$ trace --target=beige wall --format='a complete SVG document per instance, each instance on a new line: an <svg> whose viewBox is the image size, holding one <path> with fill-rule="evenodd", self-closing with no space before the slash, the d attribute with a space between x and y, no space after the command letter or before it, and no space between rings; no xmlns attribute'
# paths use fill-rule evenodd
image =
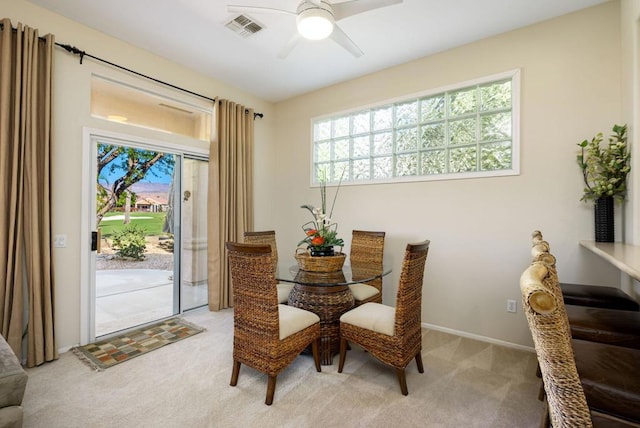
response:
<svg viewBox="0 0 640 428"><path fill-rule="evenodd" d="M80 342L81 325L81 288L86 287L87 279L81 277L81 261L84 256L81 252L81 213L87 210L81 205L82 181L82 165L92 161L83 155L83 127L97 128L153 140L207 149L208 144L89 117L90 97L90 78L92 72L118 79L123 79L179 98L184 95L139 80L86 58L81 66L78 58L56 47L54 72L53 155L52 175L53 185L53 234L67 234L67 247L53 249L55 280L55 331L58 348L65 349ZM223 84L113 38L83 26L21 0L2 0L1 15L11 19L14 25L18 22L39 29L41 35L48 33L54 34L57 42L73 45L91 54L207 96L226 98L253 108L266 116L256 121L256 158L262 161L256 165L256 176L261 178L256 183L256 211L262 213L268 212L271 198L268 193L273 187L272 179L274 106L238 89Z"/></svg>
<svg viewBox="0 0 640 428"><path fill-rule="evenodd" d="M299 206L304 203L319 204L319 191L309 187L310 127L311 118L513 69L521 69L521 175L510 177L355 186L342 186L333 216L339 223L341 236L349 241L352 228L387 231L386 253L394 258L394 272L385 280L384 303L394 303L401 259L406 243L428 238L432 243L426 270L423 300L423 321L442 328L525 346L531 346L530 335L521 309L518 282L520 274L530 261L530 233L535 229L541 230L557 256L560 279L566 282L618 284L618 272L610 265L579 247L578 240L593 239L593 207L579 201L582 191L581 175L576 162L576 143L599 132L608 132L614 123L621 123L620 6L618 2L609 3L471 44L311 93L277 104L277 194L277 230L281 255L291 254L302 233L299 226L310 219ZM506 299L518 300L518 314L506 313Z"/></svg>
<svg viewBox="0 0 640 428"><path fill-rule="evenodd" d="M341 236L349 241L352 228L387 231L387 253L394 259L394 271L385 281L384 301L392 304L405 243L428 238L432 243L425 279L422 321L438 327L530 347L530 336L522 313L506 313L506 299L519 299L518 277L529 261L530 231L541 229L559 260L561 281L617 285L619 271L577 246L580 239L592 239L592 206L579 202L582 186L579 171L575 163L576 142L611 128L611 124L638 117L638 107L622 112L621 87L620 5L617 1L448 51L273 105L244 92L208 78L20 0L3 1L2 15L56 35L57 42L73 44L88 52L180 86L211 96L218 96L251 106L266 116L256 121L256 229L276 228L281 258L292 254L302 232L299 226L309 220L299 205L319 202L319 190L309 188L310 118L517 68L521 69L521 175L512 177L342 187L334 215L339 222ZM85 65L78 65L78 58L57 49L55 66L53 234L67 234L68 247L54 250L56 289L56 335L60 349L78 343L80 335L80 290L85 281L80 275L80 193L83 158L81 133L84 126L125 133L134 132L120 124L108 123L88 117L91 71L117 77L119 73L85 59ZM626 223L639 243L637 228L627 214ZM137 130L134 134L147 138L159 138L154 132ZM635 42L634 71L637 80L638 61ZM183 144L191 143L177 137L172 142Z"/></svg>

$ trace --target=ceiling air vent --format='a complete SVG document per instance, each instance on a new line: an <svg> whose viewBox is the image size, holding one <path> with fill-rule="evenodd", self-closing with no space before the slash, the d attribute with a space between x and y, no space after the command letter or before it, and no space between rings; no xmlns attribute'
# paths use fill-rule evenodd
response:
<svg viewBox="0 0 640 428"><path fill-rule="evenodd" d="M263 27L252 19L244 15L239 15L239 16L227 23L225 26L241 36L245 38L263 29Z"/></svg>

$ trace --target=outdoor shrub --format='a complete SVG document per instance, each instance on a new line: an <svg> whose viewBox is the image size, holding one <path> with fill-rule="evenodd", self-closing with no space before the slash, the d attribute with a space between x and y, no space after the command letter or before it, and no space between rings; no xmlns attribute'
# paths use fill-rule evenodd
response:
<svg viewBox="0 0 640 428"><path fill-rule="evenodd" d="M139 260L143 259L146 248L145 230L133 224L129 224L124 228L114 233L113 241L113 245L116 249L116 255L120 257L127 257Z"/></svg>

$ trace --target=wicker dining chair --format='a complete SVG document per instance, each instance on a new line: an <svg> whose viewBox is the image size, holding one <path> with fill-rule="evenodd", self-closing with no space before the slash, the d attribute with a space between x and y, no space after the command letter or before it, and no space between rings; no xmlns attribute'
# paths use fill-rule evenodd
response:
<svg viewBox="0 0 640 428"><path fill-rule="evenodd" d="M244 233L244 243L261 244L267 244L271 246L272 250L272 261L274 273L277 273L278 265L278 256L275 231L272 230L268 231L248 231ZM282 304L288 304L288 297L293 287L294 283L276 282L276 286L278 291L278 302Z"/></svg>
<svg viewBox="0 0 640 428"><path fill-rule="evenodd" d="M385 232L371 231L353 230L350 251L350 262L354 279L358 279L358 266L364 266L366 271L370 272L370 269L377 268L382 272L383 260ZM352 284L348 286L354 296L356 307L368 302L382 303L382 277L363 283Z"/></svg>
<svg viewBox="0 0 640 428"><path fill-rule="evenodd" d="M420 243L407 245L401 270L395 308L378 303L366 303L343 314L340 319L340 357L338 373L343 371L349 341L358 344L377 359L395 369L403 396L408 394L405 371L411 360L415 359L419 372L424 373L421 354L422 343L421 320L421 301L424 272L430 241L426 240Z"/></svg>
<svg viewBox="0 0 640 428"><path fill-rule="evenodd" d="M244 364L268 375L268 383L265 404L272 405L277 375L282 371L310 344L317 372L321 371L319 354L320 336L320 318L312 312L277 303L277 292L273 285L275 278L272 267L272 248L268 245L232 243L227 241L226 245L233 289L234 329L233 360L233 369L230 385L236 387L241 364Z"/></svg>
<svg viewBox="0 0 640 428"><path fill-rule="evenodd" d="M546 405L541 418L541 426L566 427L621 427L638 426L637 411L640 370L637 366L640 356L638 350L579 340L572 340L568 321L555 267L542 261L535 261L521 274L520 283L524 310L533 339L543 381Z"/></svg>

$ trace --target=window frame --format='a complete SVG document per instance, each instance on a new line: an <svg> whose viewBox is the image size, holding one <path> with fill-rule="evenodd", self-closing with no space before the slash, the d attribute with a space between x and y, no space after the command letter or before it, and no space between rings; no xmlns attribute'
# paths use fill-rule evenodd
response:
<svg viewBox="0 0 640 428"><path fill-rule="evenodd" d="M395 167L398 153L395 146L392 152L394 174L391 178L375 179L365 179L349 181L342 181L340 185L361 185L448 180L512 176L520 175L520 68L477 78L385 100L372 104L310 118L310 139L311 145L310 168L310 181L311 187L319 186L315 169L316 157L315 124L330 119L347 118L354 113L378 110L416 101L435 95L454 92L491 83L511 80L511 168L498 170L461 172L449 172L424 175L414 175L400 176L396 175ZM349 154L346 160L352 169L353 160L357 158L353 154L353 148L350 144ZM338 184L339 180L334 177L325 183L330 186ZM394 134L401 127L393 122L391 130ZM370 162L376 156L370 152L369 157ZM417 153L419 154L425 150L418 146ZM417 125L425 123L418 118ZM332 166L337 162L332 160L328 163ZM452 119L447 113L444 120ZM374 134L373 130L369 130L370 137ZM475 144L481 143L476 137ZM350 134L344 138L351 138ZM392 143L396 141L394 136Z"/></svg>

